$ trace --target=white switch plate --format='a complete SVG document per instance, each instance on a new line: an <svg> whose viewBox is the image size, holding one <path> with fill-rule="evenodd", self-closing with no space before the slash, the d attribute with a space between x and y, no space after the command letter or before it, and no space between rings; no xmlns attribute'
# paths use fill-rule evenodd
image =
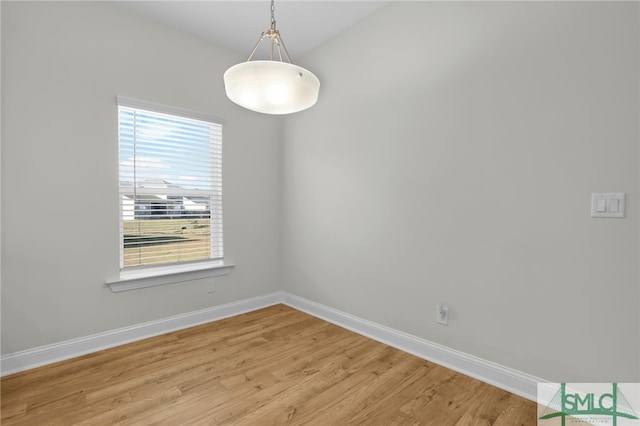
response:
<svg viewBox="0 0 640 426"><path fill-rule="evenodd" d="M449 307L446 305L442 304L438 304L437 307L437 323L443 325L448 325L448 311Z"/></svg>
<svg viewBox="0 0 640 426"><path fill-rule="evenodd" d="M596 217L611 218L625 218L625 193L593 193L591 201L591 217L598 218ZM605 206L603 211L603 205Z"/></svg>

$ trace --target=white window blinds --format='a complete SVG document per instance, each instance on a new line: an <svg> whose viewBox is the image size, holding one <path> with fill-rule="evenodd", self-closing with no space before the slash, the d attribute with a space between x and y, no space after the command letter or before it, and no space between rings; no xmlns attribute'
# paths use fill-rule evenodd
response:
<svg viewBox="0 0 640 426"><path fill-rule="evenodd" d="M222 208L222 124L217 119L149 103L118 97L119 141L120 237L120 267L124 269L137 267L223 259Z"/></svg>

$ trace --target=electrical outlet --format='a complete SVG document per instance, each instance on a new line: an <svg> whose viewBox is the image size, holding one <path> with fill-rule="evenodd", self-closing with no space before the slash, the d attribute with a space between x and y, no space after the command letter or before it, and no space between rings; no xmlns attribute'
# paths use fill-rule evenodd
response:
<svg viewBox="0 0 640 426"><path fill-rule="evenodd" d="M215 291L214 281L210 281L207 286L207 293L214 293Z"/></svg>
<svg viewBox="0 0 640 426"><path fill-rule="evenodd" d="M448 306L444 304L438 304L437 307L437 323L443 325L448 325Z"/></svg>

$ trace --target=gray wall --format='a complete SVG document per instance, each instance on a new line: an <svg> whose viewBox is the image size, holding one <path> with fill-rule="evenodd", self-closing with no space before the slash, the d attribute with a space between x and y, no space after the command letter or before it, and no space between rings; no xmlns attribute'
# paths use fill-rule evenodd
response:
<svg viewBox="0 0 640 426"><path fill-rule="evenodd" d="M223 70L243 59L239 56L211 44L136 17L116 7L99 2L2 2L2 352L9 353L269 293L279 289L280 189L280 121L244 111L225 98L222 80ZM103 283L118 276L118 160L116 95L123 95L214 115L227 120L224 129L224 217L226 257L238 267L228 276L216 278L216 293L206 294L206 282L197 281L114 294Z"/></svg>
<svg viewBox="0 0 640 426"><path fill-rule="evenodd" d="M320 100L312 111L294 116L285 122L283 161L283 272L287 291L338 309L552 381L636 381L640 380L639 257L639 14L637 2L393 2L304 57L307 64L323 82ZM627 192L626 219L591 219L589 210L591 192ZM435 307L440 301L450 305L449 327L435 324Z"/></svg>

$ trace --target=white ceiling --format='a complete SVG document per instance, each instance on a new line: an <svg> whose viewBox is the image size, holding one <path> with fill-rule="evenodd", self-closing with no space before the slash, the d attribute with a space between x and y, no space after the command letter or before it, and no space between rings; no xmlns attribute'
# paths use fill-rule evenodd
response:
<svg viewBox="0 0 640 426"><path fill-rule="evenodd" d="M270 0L252 1L237 0L233 1L212 1L118 1L114 3L135 13L214 42L220 45L248 56L262 32L270 28L271 13ZM352 25L388 2L377 0L334 1L324 0L276 0L275 5L275 16L277 27L293 60Z"/></svg>

